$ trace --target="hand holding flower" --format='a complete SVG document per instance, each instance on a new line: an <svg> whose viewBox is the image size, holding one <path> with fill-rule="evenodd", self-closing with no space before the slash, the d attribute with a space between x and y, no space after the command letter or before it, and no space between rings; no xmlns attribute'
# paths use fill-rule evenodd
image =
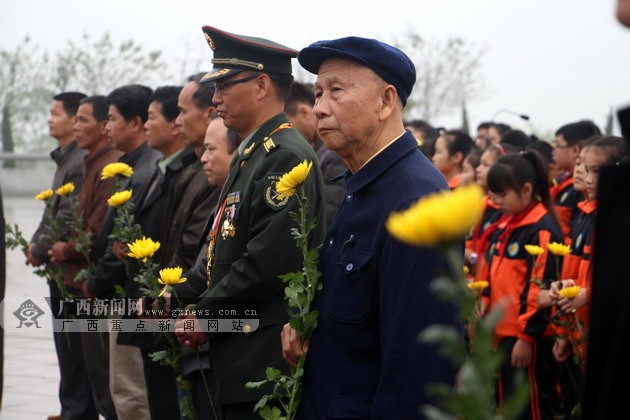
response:
<svg viewBox="0 0 630 420"><path fill-rule="evenodd" d="M552 351L554 357L557 362L564 362L568 357L571 353L570 350L569 341L565 339L561 338L556 340L553 346Z"/></svg>
<svg viewBox="0 0 630 420"><path fill-rule="evenodd" d="M281 335L283 358L291 367L296 368L298 363L299 359L306 355L308 348L310 342L308 338L304 341L299 337L294 329L288 323L284 325Z"/></svg>
<svg viewBox="0 0 630 420"><path fill-rule="evenodd" d="M126 244L118 241L114 241L112 247L112 252L116 258L120 260L124 260L128 255L129 250Z"/></svg>
<svg viewBox="0 0 630 420"><path fill-rule="evenodd" d="M572 286L561 290L566 290L574 288L578 288L575 291L576 294L571 294L564 297L560 290L560 297L558 301L558 305L561 310L565 312L574 312L578 309L583 306L587 303L586 293L587 289L583 288L579 288L579 286Z"/></svg>
<svg viewBox="0 0 630 420"><path fill-rule="evenodd" d="M201 326L196 316L197 315L180 315L175 324L175 333L179 343L193 350L200 350L208 341L207 335L201 331ZM193 322L193 328L185 328L186 324L186 321Z"/></svg>
<svg viewBox="0 0 630 420"><path fill-rule="evenodd" d="M559 291L563 289L575 286L574 280L570 279L566 279L564 280L560 280L552 282L551 285L549 294L550 298L554 301L558 301L561 297Z"/></svg>
<svg viewBox="0 0 630 420"><path fill-rule="evenodd" d="M24 252L26 259L25 264L29 266L29 264L34 267L38 267L44 264L44 261L40 260L32 254L32 247L33 249L34 245L32 242Z"/></svg>
<svg viewBox="0 0 630 420"><path fill-rule="evenodd" d="M54 264L58 264L66 262L65 261L63 250L65 246L65 242L55 242L51 248L48 252L49 258L50 256L50 262Z"/></svg>

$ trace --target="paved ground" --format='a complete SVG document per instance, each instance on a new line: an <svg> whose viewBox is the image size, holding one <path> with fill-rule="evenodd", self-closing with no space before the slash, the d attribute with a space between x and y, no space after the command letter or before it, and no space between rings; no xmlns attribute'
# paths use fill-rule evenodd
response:
<svg viewBox="0 0 630 420"><path fill-rule="evenodd" d="M59 413L60 408L57 396L59 380L59 373L52 334L48 332L29 331L27 332L5 332L4 365L4 386L2 406L0 413L0 420L45 420L47 415ZM32 268L24 265L24 258L19 250L7 251L7 282L6 297L15 297L47 296L48 287L44 280L32 274ZM18 223L27 238L32 234L40 219L43 209L43 204L31 198L16 198L4 197L4 212L8 223ZM14 315L5 313L5 317Z"/></svg>

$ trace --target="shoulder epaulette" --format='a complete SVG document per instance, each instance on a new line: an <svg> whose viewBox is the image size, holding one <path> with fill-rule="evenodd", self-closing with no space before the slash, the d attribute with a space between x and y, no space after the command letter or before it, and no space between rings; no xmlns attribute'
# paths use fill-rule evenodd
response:
<svg viewBox="0 0 630 420"><path fill-rule="evenodd" d="M282 130L287 128L291 128L293 126L289 123L284 123L272 131L269 135L264 138L262 144L267 154L268 154L273 150L279 147L279 146L275 144L275 143L271 137L274 134Z"/></svg>

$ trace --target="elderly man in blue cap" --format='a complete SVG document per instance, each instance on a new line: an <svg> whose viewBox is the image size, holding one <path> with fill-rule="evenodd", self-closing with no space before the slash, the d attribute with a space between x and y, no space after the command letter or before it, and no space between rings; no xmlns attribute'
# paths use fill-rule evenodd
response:
<svg viewBox="0 0 630 420"><path fill-rule="evenodd" d="M326 147L338 153L347 165L345 198L326 236L320 256L323 288L313 303L319 312L318 326L308 343L302 344L289 325L285 325L282 336L284 358L293 366L307 347L309 355L306 361L300 418L406 419L421 418L420 406L436 403L427 391L427 385L437 383L453 384L456 369L441 357L436 346L418 342L418 334L432 324L459 326L455 307L435 296L428 286L433 279L444 272L446 265L435 250L407 246L392 237L385 230L385 221L391 212L404 209L421 197L448 188L445 180L427 158L418 150L415 138L403 126L403 110L416 79L415 67L409 58L399 49L373 39L348 37L340 39L316 42L299 52L298 60L305 69L316 74L314 113L320 135Z"/></svg>

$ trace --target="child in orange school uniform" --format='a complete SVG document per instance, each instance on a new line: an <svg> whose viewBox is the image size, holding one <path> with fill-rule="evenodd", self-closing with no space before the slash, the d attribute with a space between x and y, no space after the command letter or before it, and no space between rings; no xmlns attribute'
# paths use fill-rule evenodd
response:
<svg viewBox="0 0 630 420"><path fill-rule="evenodd" d="M485 257L489 246L488 239L498 226L498 221L503 214L497 205L493 203L489 193L483 198L483 204L482 217L472 229L466 241L465 261L470 270L472 276L475 280L482 281L486 281L488 276L488 261ZM501 156L515 152L512 148L504 147L497 143L496 145L490 145L481 155L479 164L476 169L476 181L486 192L488 191L487 180L487 176L490 169Z"/></svg>
<svg viewBox="0 0 630 420"><path fill-rule="evenodd" d="M451 190L460 185L464 159L467 155L474 147L474 143L471 137L463 131L459 130L450 130L439 136L435 144L435 152L431 160L433 163L446 179Z"/></svg>
<svg viewBox="0 0 630 420"><path fill-rule="evenodd" d="M553 417L553 410L557 405L555 387L554 362L551 352L554 338L547 334L549 322L549 309L538 309L537 300L541 283L549 282L557 276L556 258L548 258L547 245L551 242L562 242L562 235L549 195L547 166L538 152L531 151L502 157L489 171L487 181L493 200L507 217L500 222L498 228L492 235L488 253L490 257L489 287L485 290L487 310L498 308L504 315L495 328L495 337L498 349L505 355L498 374L497 403L500 410L505 396L514 389L514 381L518 371L522 371L530 386L530 401L520 418L527 419L547 419ZM528 255L524 245L537 245L545 250L538 256Z"/></svg>
<svg viewBox="0 0 630 420"><path fill-rule="evenodd" d="M556 179L555 185L551 190L551 198L554 204L563 232L565 239L568 240L571 223L578 211L577 204L583 200L583 195L575 190L573 186L573 173L576 161L580 151L580 142L601 133L598 127L592 121L586 120L566 124L558 129L553 144L553 158L559 169L565 171L563 175Z"/></svg>
<svg viewBox="0 0 630 420"><path fill-rule="evenodd" d="M460 176L460 185L465 185L472 184L476 183L476 169L480 163L480 159L482 151L475 146L467 155L463 163L462 168L462 172Z"/></svg>
<svg viewBox="0 0 630 420"><path fill-rule="evenodd" d="M576 418L573 414L573 409L580 401L579 395L583 378L582 367L577 364L574 357L569 357L570 347L566 345L567 341L558 339L561 335L566 334L558 324L563 321L558 315L555 305L557 301L557 283L553 286L555 291L553 300L549 289L541 290L538 302L540 308L551 308L551 314L556 341L553 348L563 356L553 355L558 362L558 387L559 395L565 420L570 420ZM570 253L563 257L562 269L560 279L572 280L564 284L574 284L573 281L578 278L579 269L583 255L586 236L592 227L594 217L590 216L596 206L596 202L587 198L578 204L580 211L574 219L571 228L569 238L566 243L571 249ZM588 150L595 137L580 142L581 149L574 168L573 177L573 187L577 192L586 196L586 173L583 161Z"/></svg>
<svg viewBox="0 0 630 420"><path fill-rule="evenodd" d="M557 361L564 361L574 354L578 352L580 361L585 361L586 353L586 338L588 334L588 313L590 297L592 268L591 261L596 212L597 208L597 179L600 166L615 164L628 156L627 142L620 137L606 136L600 136L587 146L581 155L581 162L584 169L584 183L586 200L579 204L581 210L579 231L576 231L575 248L583 248L578 262L570 264L573 271L561 280L562 288L576 285L580 287L580 291L576 298L570 299L564 298L559 295L559 282L553 282L549 296L552 301L556 302L562 313L577 317L581 326L581 331L566 329L561 330L562 338L557 339L553 349L553 353ZM572 337L570 341L564 337ZM571 340L575 345L571 346Z"/></svg>

